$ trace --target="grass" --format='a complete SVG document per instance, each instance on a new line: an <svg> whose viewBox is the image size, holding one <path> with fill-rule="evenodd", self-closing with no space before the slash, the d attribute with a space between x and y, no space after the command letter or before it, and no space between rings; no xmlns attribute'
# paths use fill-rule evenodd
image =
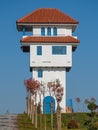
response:
<svg viewBox="0 0 98 130"><path fill-rule="evenodd" d="M19 129L20 130L33 130L34 128L34 127L31 123L31 121L29 117L25 114L19 114L18 117L18 121L17 122Z"/></svg>
<svg viewBox="0 0 98 130"><path fill-rule="evenodd" d="M87 120L88 117L86 113L77 113L73 115L71 114L69 114L65 113L67 114L62 114L62 130L68 130L67 127L67 125L72 118L73 118L78 121L79 129L78 130L86 130L88 129L84 128L83 124L86 118ZM39 122L39 114L38 117L38 128L36 128L38 129L34 128L34 124L33 126L30 119L26 114L19 114L18 117L18 124L19 130L40 130L39 125L40 125ZM47 127L46 125L46 130L51 130L50 123L50 115L48 115L46 116L46 120L47 124L46 122ZM54 127L53 130L56 130L56 115L54 115L53 120ZM42 130L44 130L44 117L42 114L42 122L41 120L42 126ZM69 129L72 130L76 130L78 129Z"/></svg>

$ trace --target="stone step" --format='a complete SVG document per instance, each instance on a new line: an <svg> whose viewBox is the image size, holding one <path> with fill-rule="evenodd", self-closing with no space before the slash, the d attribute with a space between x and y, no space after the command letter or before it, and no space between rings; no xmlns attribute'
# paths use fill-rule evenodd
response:
<svg viewBox="0 0 98 130"><path fill-rule="evenodd" d="M6 114L4 115L0 115L0 130L18 130L17 123L17 115L11 114Z"/></svg>

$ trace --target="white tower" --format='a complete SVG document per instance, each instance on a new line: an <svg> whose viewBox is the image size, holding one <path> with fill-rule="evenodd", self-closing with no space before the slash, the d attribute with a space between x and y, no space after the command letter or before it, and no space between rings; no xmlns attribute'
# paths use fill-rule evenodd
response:
<svg viewBox="0 0 98 130"><path fill-rule="evenodd" d="M66 72L68 72L72 66L72 52L76 50L78 43L79 45L79 39L78 41L77 37L72 36L72 34L75 30L79 22L59 10L55 8L40 8L23 17L16 22L18 31L23 31L23 38L20 40L21 44L21 48L23 52L29 52L30 54L30 70L32 73L32 78L34 78L40 81L44 81L45 83L53 81L57 79L59 79L61 83L64 88L64 94L63 99L61 103L61 107L63 111L64 112L65 112L66 104ZM29 31L33 32L31 36L26 35L25 33L29 32ZM46 94L46 98L48 95L49 94Z"/></svg>

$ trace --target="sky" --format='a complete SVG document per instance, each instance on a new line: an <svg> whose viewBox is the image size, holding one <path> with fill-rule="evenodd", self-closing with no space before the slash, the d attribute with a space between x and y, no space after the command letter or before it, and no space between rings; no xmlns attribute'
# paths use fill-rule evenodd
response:
<svg viewBox="0 0 98 130"><path fill-rule="evenodd" d="M57 8L72 17L79 21L79 24L76 30L73 34L73 36L77 36L80 41L80 43L77 49L73 54L73 65L71 69L67 74L67 99L72 98L74 106L75 110L76 109L75 100L78 96L81 100L81 103L83 103L85 99L89 99L93 97L95 98L97 103L98 103L98 0L0 0L0 113L6 113L7 110L11 113L23 113L25 110L25 102L26 92L24 84L24 79L27 79L31 77L31 73L29 71L29 54L26 54L21 51L20 46L20 40L22 37L22 33L17 31L16 24L16 20L35 10L39 8Z"/></svg>

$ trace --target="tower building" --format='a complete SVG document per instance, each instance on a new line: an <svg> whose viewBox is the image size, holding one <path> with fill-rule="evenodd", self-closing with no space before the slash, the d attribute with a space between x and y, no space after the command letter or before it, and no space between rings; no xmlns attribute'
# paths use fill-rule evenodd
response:
<svg viewBox="0 0 98 130"><path fill-rule="evenodd" d="M48 82L53 81L56 79L59 79L61 83L64 88L64 95L61 104L62 111L65 112L66 102L66 72L68 72L72 66L72 54L76 49L80 41L78 40L76 36L73 36L73 32L74 32L78 24L78 21L64 13L59 10L55 8L40 8L36 10L19 19L16 23L17 25L17 30L19 31L23 31L23 36L21 40L20 39L21 44L21 48L23 52L27 52L30 53L30 70L32 74L32 78L36 79L39 81L43 81L47 84ZM32 35L27 35L29 31L30 33L31 31ZM48 94L47 94L45 98L47 98Z"/></svg>

